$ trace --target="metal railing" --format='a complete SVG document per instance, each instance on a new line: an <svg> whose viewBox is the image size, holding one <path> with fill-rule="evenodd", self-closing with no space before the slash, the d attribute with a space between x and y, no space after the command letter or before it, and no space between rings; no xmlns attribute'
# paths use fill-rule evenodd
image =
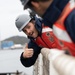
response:
<svg viewBox="0 0 75 75"><path fill-rule="evenodd" d="M41 51L41 53L38 58L34 66L34 75L75 75L75 57L65 54L65 52L57 49L53 49L43 48Z"/></svg>

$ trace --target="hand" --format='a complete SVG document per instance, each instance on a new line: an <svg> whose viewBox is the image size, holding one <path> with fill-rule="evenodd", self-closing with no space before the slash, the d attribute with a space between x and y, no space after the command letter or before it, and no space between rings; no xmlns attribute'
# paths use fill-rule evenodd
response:
<svg viewBox="0 0 75 75"><path fill-rule="evenodd" d="M28 58L32 57L34 52L32 48L29 49L28 46L28 44L26 44L23 55L24 58Z"/></svg>

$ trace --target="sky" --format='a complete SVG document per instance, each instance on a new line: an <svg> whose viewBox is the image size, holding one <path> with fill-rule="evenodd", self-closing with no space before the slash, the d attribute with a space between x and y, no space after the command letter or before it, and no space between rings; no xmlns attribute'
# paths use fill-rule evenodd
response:
<svg viewBox="0 0 75 75"><path fill-rule="evenodd" d="M3 40L10 37L18 35L24 36L26 35L22 32L19 32L15 25L15 21L17 17L21 14L24 14L25 12L25 10L23 10L23 7L20 1L21 0L0 0L0 40Z"/></svg>

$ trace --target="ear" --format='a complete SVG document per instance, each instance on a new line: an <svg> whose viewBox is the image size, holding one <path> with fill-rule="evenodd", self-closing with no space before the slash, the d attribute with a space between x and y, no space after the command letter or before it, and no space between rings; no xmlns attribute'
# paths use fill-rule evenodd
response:
<svg viewBox="0 0 75 75"><path fill-rule="evenodd" d="M31 3L33 6L33 8L39 8L39 2L31 2Z"/></svg>

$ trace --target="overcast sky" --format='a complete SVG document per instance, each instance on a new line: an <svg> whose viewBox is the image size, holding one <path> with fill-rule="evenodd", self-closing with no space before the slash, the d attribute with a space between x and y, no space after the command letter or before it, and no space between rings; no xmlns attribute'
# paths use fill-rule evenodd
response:
<svg viewBox="0 0 75 75"><path fill-rule="evenodd" d="M16 27L15 24L15 20L18 16L19 15L25 13L25 10L24 12L23 7L20 1L21 0L0 0L0 40L3 40L9 37L15 36L16 35L20 35L24 36L26 35L22 32L19 32Z"/></svg>

